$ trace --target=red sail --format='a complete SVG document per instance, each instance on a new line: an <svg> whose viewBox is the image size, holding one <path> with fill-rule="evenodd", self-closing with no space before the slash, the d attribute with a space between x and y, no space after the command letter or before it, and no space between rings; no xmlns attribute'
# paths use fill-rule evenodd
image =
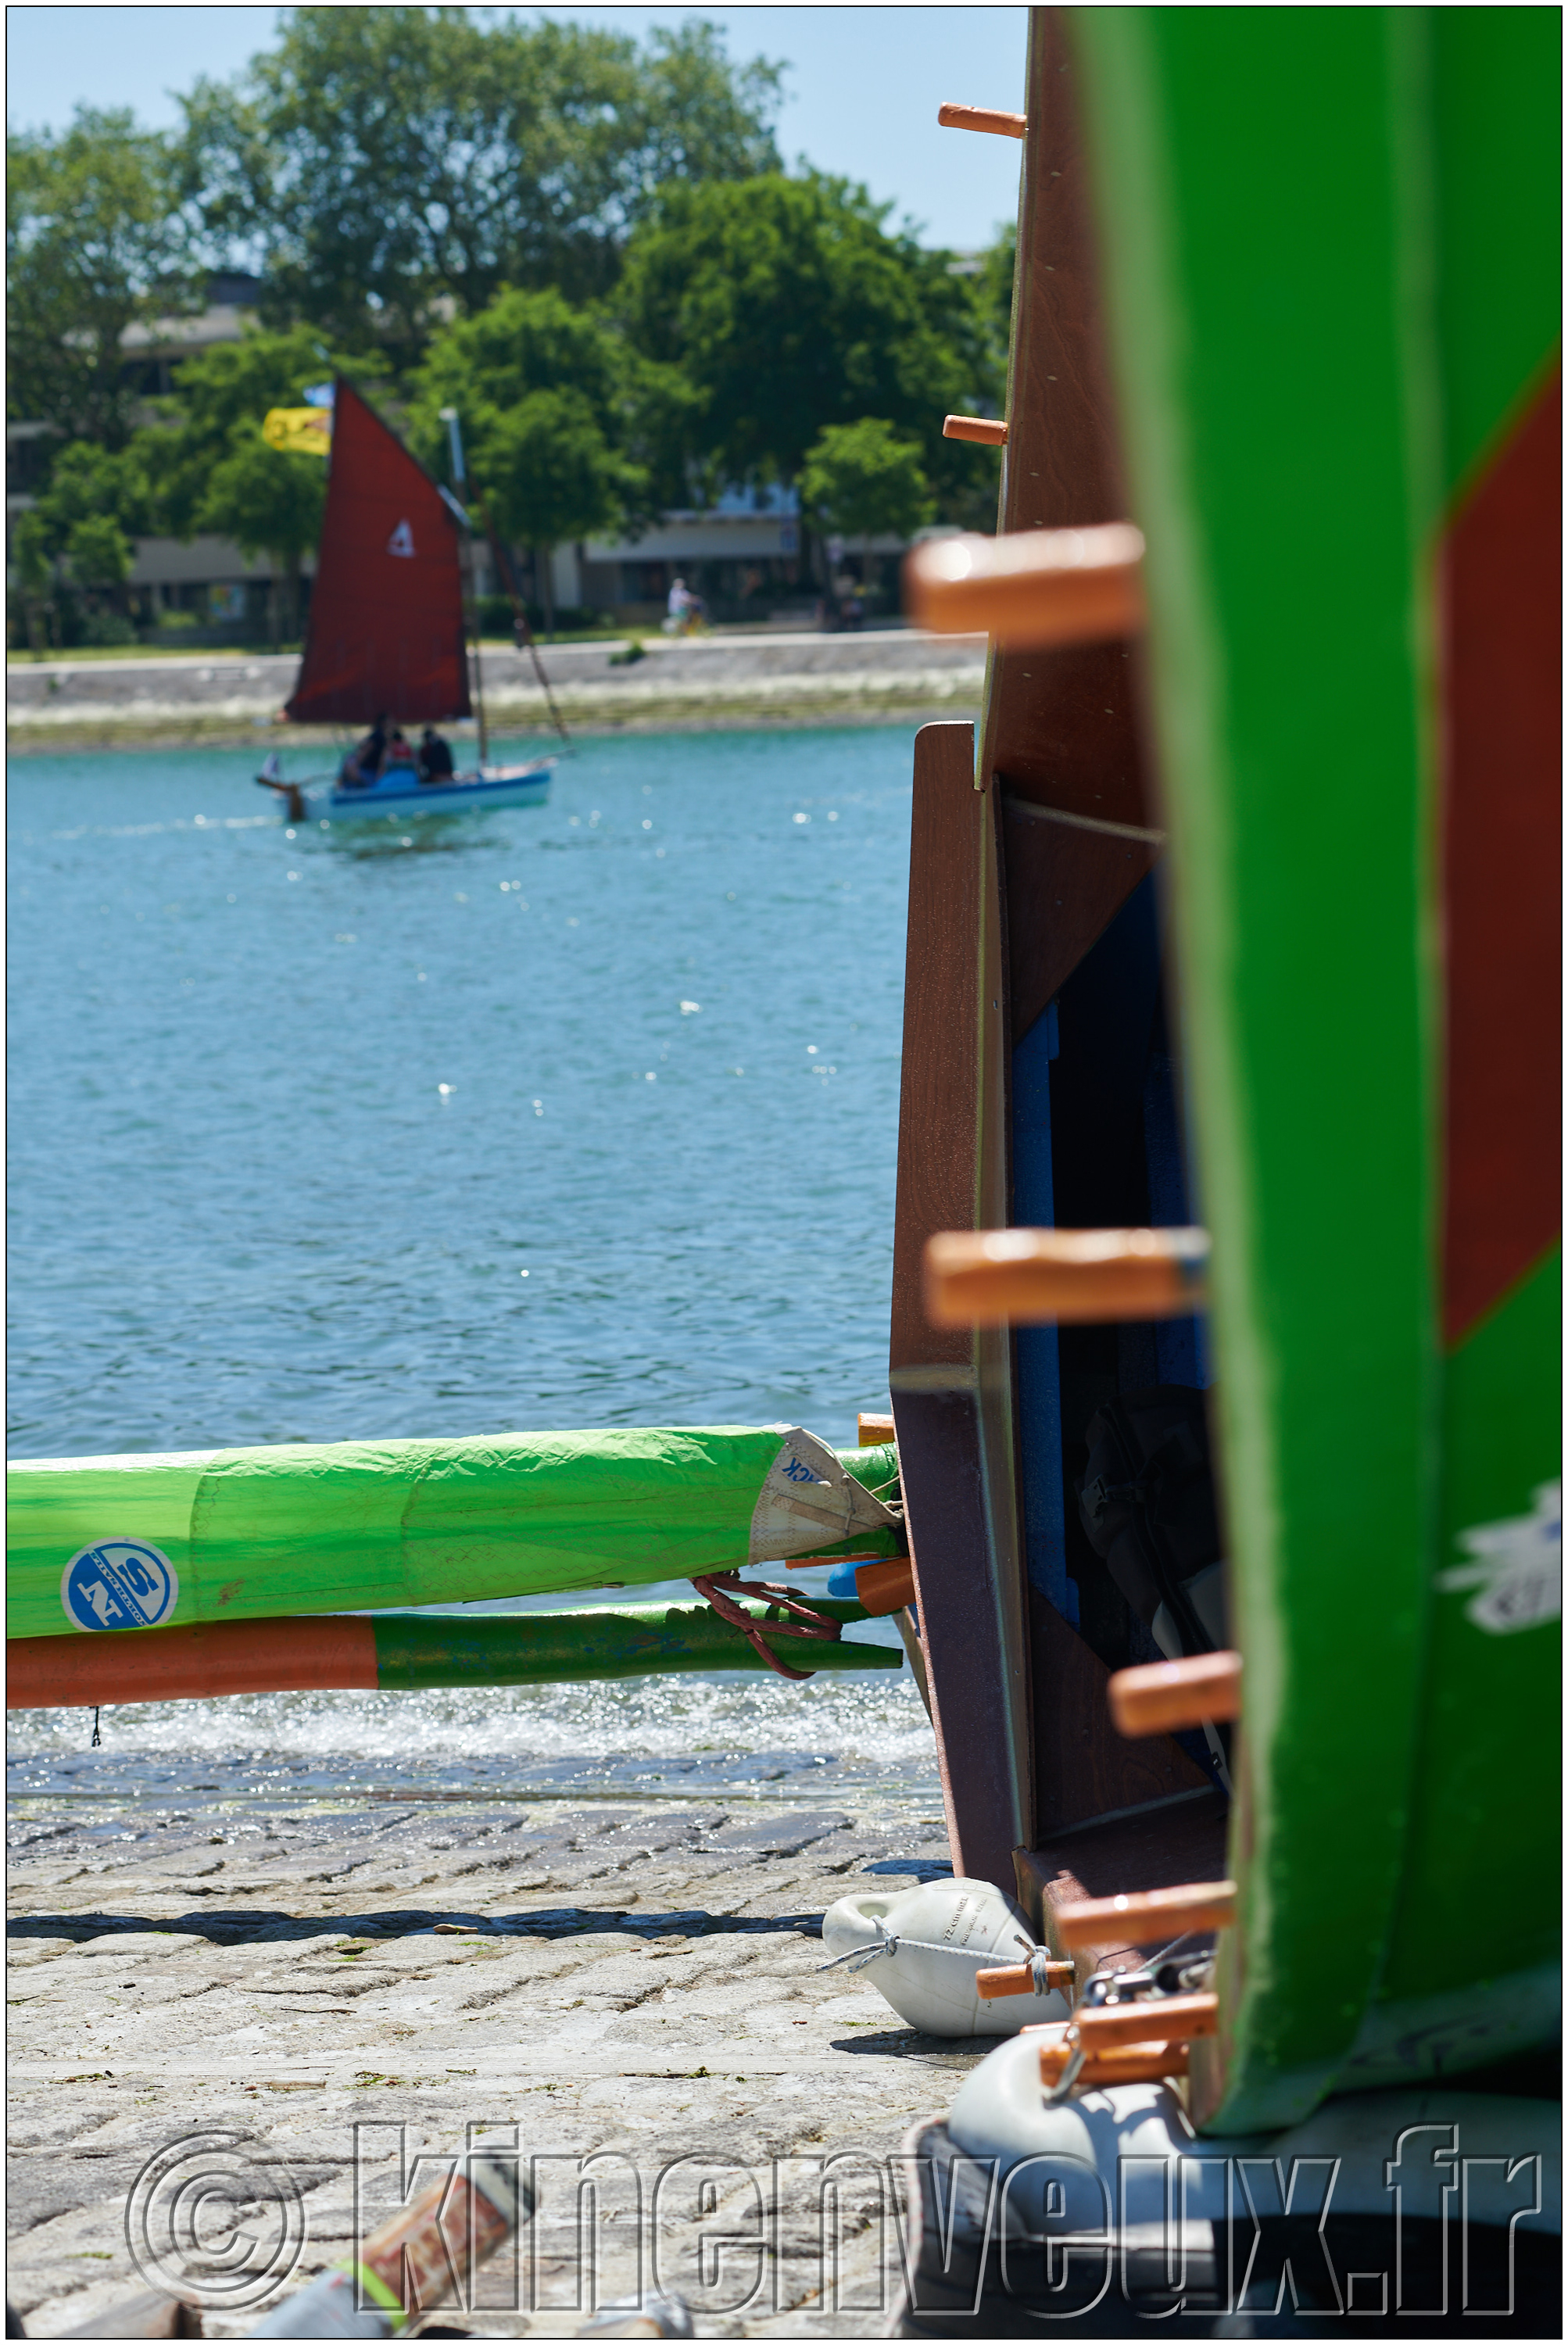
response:
<svg viewBox="0 0 1568 2345"><path fill-rule="evenodd" d="M458 525L435 482L350 385L337 381L330 471L321 550L300 671L286 713L297 722L364 722L382 714L405 722L445 720L471 714L464 634Z"/></svg>

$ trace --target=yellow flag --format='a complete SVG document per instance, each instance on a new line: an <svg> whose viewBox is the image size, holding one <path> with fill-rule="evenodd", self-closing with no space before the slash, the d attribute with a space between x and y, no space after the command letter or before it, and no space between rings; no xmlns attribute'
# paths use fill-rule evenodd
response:
<svg viewBox="0 0 1568 2345"><path fill-rule="evenodd" d="M331 410L311 407L274 409L266 413L261 425L262 435L269 445L280 451L326 455L330 452L332 415Z"/></svg>

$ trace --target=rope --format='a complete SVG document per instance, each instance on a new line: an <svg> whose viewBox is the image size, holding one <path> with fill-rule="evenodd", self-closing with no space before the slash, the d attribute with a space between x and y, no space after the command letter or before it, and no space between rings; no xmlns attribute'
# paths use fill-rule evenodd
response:
<svg viewBox="0 0 1568 2345"><path fill-rule="evenodd" d="M692 1583L723 1620L739 1629L769 1668L789 1680L802 1681L816 1672L789 1668L772 1650L764 1639L761 1626L724 1591L731 1589L761 1598L771 1606L783 1606L794 1617L789 1620L766 1624L772 1634L837 1641L841 1632L840 1622L814 1611L789 1590L763 1581L743 1582L738 1569L693 1578Z"/></svg>

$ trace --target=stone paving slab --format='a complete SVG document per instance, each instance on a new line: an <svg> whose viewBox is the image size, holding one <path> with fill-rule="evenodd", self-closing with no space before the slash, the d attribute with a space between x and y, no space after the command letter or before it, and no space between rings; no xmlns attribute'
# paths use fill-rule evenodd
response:
<svg viewBox="0 0 1568 2345"><path fill-rule="evenodd" d="M515 2258L486 2269L471 2310L441 2315L444 2325L494 2337L574 2337L591 2315L590 2273L602 2300L658 2280L689 2298L702 2336L880 2336L898 2289L898 2200L887 2164L912 2120L942 2110L984 2047L918 2036L863 1979L821 1970L820 1914L855 1884L897 1887L946 1869L944 1827L916 1801L856 1809L692 1802L385 1808L301 1803L274 1812L187 1802L178 1812L27 1801L14 1822L10 1934L11 2296L35 2336L60 2335L147 2286L127 2245L127 2217L148 2268L205 2293L204 2334L242 2336L260 2310L220 2307L233 2227L257 2240L251 2261L303 2278L348 2252L359 2198L361 2234L463 2149L465 2127L513 2128L542 2195ZM205 2249L165 2233L148 2175L205 2184Z"/></svg>

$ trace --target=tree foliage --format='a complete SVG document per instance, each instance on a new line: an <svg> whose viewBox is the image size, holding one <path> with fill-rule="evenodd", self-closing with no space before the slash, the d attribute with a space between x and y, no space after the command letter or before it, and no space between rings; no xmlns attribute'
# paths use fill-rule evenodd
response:
<svg viewBox="0 0 1568 2345"><path fill-rule="evenodd" d="M689 453L718 480L798 480L807 451L826 429L873 414L916 436L932 477L962 482L974 471L940 435L943 413L992 395L993 361L968 280L952 275L945 257L887 228L887 208L845 180L768 175L737 185L673 186L663 190L655 214L631 239L616 303L642 352L685 373L695 393Z"/></svg>
<svg viewBox="0 0 1568 2345"><path fill-rule="evenodd" d="M28 132L8 137L7 267L9 337L8 414L49 421L64 433L117 449L132 429L137 392L127 377L123 340L128 330L195 305L196 289L187 265L187 235L167 142L136 128L130 112L81 109L61 137Z"/></svg>
<svg viewBox="0 0 1568 2345"><path fill-rule="evenodd" d="M479 25L462 7L320 6L294 10L277 45L231 84L200 83L186 103L185 184L217 249L244 244L260 258L278 310L320 322L350 344L373 338L402 365L416 358L446 302L465 314L481 310L504 286L555 286L577 300L600 293L615 277L619 245L666 182L684 178L743 178L778 165L769 128L780 69L766 63L732 66L713 26L694 24L654 32L645 50L626 36L555 21Z"/></svg>
<svg viewBox="0 0 1568 2345"><path fill-rule="evenodd" d="M269 407L300 405L304 391L332 373L334 362L312 330L299 326L287 332L251 332L237 343L219 345L185 362L163 421L140 432L133 444L164 527L183 539L208 531L234 540L249 558L266 553L288 577L290 633L297 618L298 584L303 557L319 541L327 470L320 456L274 451L260 437L260 424Z"/></svg>
<svg viewBox="0 0 1568 2345"><path fill-rule="evenodd" d="M681 406L684 387L668 371L643 360L611 320L592 308L575 309L556 291L506 289L483 311L438 333L418 375L409 429L414 449L440 473L447 469L447 437L442 410L454 406L461 419L472 492L504 539L542 555L559 544L617 528L637 529L654 512L653 473L671 411Z"/></svg>
<svg viewBox="0 0 1568 2345"><path fill-rule="evenodd" d="M825 525L846 536L865 539L886 533L907 538L932 517L934 510L916 445L879 418L863 418L852 424L828 426L806 455L799 482L804 506Z"/></svg>

